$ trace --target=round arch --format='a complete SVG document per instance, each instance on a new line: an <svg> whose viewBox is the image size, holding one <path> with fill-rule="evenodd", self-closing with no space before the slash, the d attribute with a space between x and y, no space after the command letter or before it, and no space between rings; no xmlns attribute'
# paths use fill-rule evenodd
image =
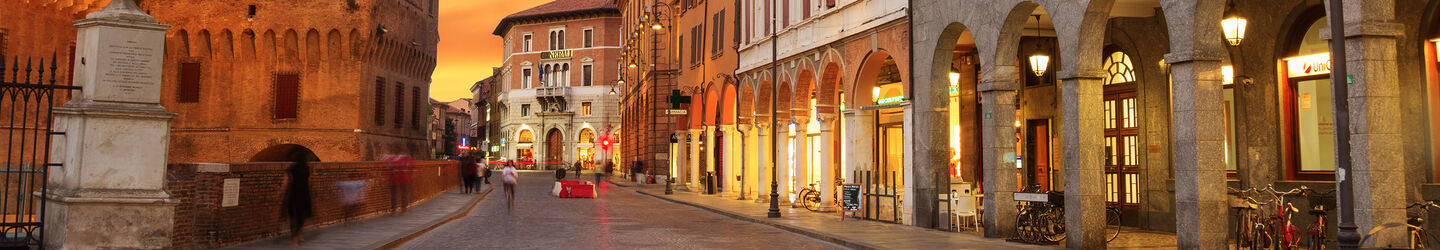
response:
<svg viewBox="0 0 1440 250"><path fill-rule="evenodd" d="M846 93L866 93L866 95L853 95L848 97L851 101L847 104L856 107L862 107L876 104L882 98L890 98L897 97L904 101L909 92L904 80L904 75L900 68L900 63L885 50L877 50L872 52L861 62L859 72L857 72L856 81L852 90Z"/></svg>
<svg viewBox="0 0 1440 250"><path fill-rule="evenodd" d="M296 144L281 144L272 146L262 150L251 157L249 162L293 162L302 157L308 161L313 162L319 162L320 158L312 151L306 147Z"/></svg>

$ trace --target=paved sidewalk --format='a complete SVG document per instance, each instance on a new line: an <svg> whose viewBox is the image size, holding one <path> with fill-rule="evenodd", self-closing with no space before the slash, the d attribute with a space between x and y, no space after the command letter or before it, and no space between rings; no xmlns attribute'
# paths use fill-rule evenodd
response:
<svg viewBox="0 0 1440 250"><path fill-rule="evenodd" d="M393 215L384 215L356 222L335 224L305 232L305 243L298 246L290 246L290 236L286 235L250 242L226 249L374 249L383 248L392 243L398 243L446 222L468 210L481 199L489 194L485 192L478 194L460 194L457 189L441 194L410 208L404 213ZM493 190L487 185L487 192Z"/></svg>
<svg viewBox="0 0 1440 250"><path fill-rule="evenodd" d="M675 192L671 195L664 195L664 184L638 184L617 178L610 178L611 182L619 186L627 186L636 192L661 199L692 206L729 216L738 219L768 225L821 240L857 249L1053 249L1057 246L1044 246L1023 244L988 238L966 233L945 232L909 226L846 218L843 222L837 213L821 213L781 206L782 217L777 219L766 218L768 203L756 203L750 200L736 200L732 198L718 198L712 195L702 195L691 192Z"/></svg>

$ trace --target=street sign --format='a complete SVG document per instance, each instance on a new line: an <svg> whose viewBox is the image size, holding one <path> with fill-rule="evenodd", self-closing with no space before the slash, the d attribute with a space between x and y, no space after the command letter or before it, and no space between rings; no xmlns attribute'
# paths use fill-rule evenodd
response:
<svg viewBox="0 0 1440 250"><path fill-rule="evenodd" d="M669 109L667 110L666 111L666 115L686 115L688 114L688 110L682 109Z"/></svg>

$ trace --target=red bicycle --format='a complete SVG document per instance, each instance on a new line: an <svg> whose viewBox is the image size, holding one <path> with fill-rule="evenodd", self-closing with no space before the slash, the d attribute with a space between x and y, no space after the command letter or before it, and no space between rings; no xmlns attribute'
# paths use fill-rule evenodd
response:
<svg viewBox="0 0 1440 250"><path fill-rule="evenodd" d="M1275 243L1275 249L1293 249L1297 247L1300 239L1299 234L1299 228L1294 225L1291 221L1293 214L1299 211L1290 203L1286 201L1286 196L1297 194L1301 192L1298 188L1283 192L1278 191L1274 189L1273 185L1267 185L1263 192L1271 195L1275 198L1271 203L1274 207L1273 209L1274 215L1267 221L1273 231Z"/></svg>
<svg viewBox="0 0 1440 250"><path fill-rule="evenodd" d="M1335 190L1324 192L1317 191L1304 186L1300 187L1302 197L1306 197L1311 205L1311 209L1308 213L1316 218L1316 222L1308 228L1309 239L1309 244L1308 249L1325 249L1326 237L1328 230L1327 226L1329 205L1334 203L1333 197Z"/></svg>

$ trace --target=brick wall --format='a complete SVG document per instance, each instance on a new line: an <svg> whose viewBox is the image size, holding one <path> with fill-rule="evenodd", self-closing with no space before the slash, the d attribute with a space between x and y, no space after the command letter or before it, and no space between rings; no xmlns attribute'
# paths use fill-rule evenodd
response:
<svg viewBox="0 0 1440 250"><path fill-rule="evenodd" d="M280 215L288 163L244 163L202 164L182 163L168 165L166 190L181 202L176 208L173 248L213 248L233 245L289 233L288 224ZM314 200L315 217L308 222L310 227L314 227L343 222L343 208L339 203L339 190L335 184L340 181L363 180L370 184L365 189L365 195L355 214L357 219L387 214L392 198L387 172L389 167L381 162L317 162L312 165L311 183ZM450 161L416 162L411 202L412 206L459 185L458 163ZM224 179L238 179L240 183L238 206L222 207Z"/></svg>

